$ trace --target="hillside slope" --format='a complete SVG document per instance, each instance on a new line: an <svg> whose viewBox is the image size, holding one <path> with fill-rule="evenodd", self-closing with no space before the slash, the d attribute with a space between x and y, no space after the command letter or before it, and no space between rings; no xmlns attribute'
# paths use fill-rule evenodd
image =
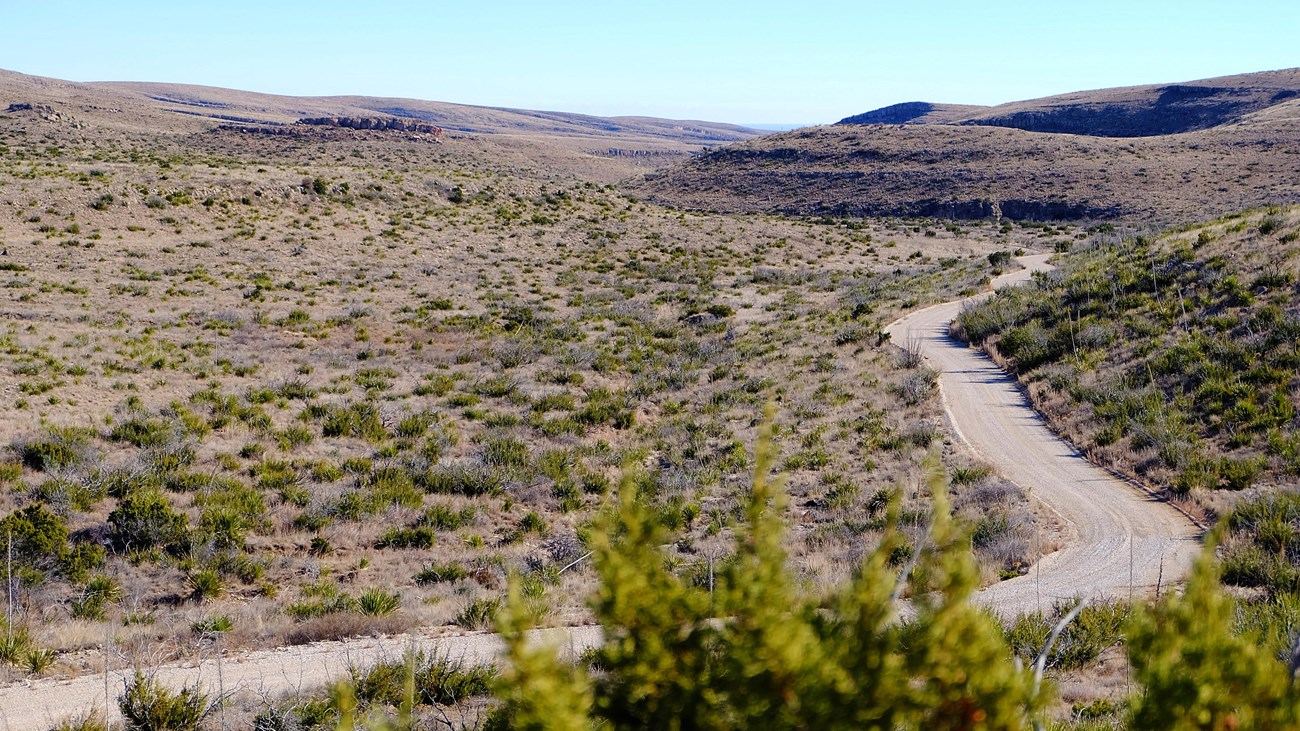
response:
<svg viewBox="0 0 1300 731"><path fill-rule="evenodd" d="M377 142L392 149L410 145L409 134L296 126L298 119L344 117L434 124L445 130L443 155L469 168L510 165L528 174L567 180L580 179L611 183L651 168L673 162L710 147L760 136L762 132L729 124L639 117L606 118L570 113L482 107L419 100L356 96L294 97L181 84L121 82L79 83L0 70L0 116L26 117L41 124L51 143L77 147L92 139L114 139L130 145L155 145L170 138L179 151L199 146L237 157L251 149L281 158L301 155L308 144L346 141Z"/></svg>
<svg viewBox="0 0 1300 731"><path fill-rule="evenodd" d="M1032 131L1107 137L1140 137L1185 133L1231 123L1300 95L1300 67L1172 84L1136 86L1077 92L989 107L933 104L922 102L902 103L843 119L839 124L954 124L1004 127Z"/></svg>
<svg viewBox="0 0 1300 731"><path fill-rule="evenodd" d="M1071 95L972 112L970 108L915 103L886 108L857 118L875 124L843 124L790 131L717 149L628 183L629 190L656 202L691 209L818 215L882 215L1033 219L1119 219L1167 223L1200 218L1267 204L1300 202L1300 98L1288 96L1290 87L1300 88L1300 73L1294 70L1183 84L1177 88L1222 90L1200 98L1189 92L1182 103L1159 104L1175 87L1146 87ZM1107 134L1125 128L1149 130L1160 124L1181 128L1208 123L1211 117L1223 123L1185 133L1124 137ZM1020 124L1037 128L1074 126L1085 135L1012 128Z"/></svg>
<svg viewBox="0 0 1300 731"><path fill-rule="evenodd" d="M957 333L998 353L1021 375L1036 403L1054 426L1097 460L1180 495L1202 496L1210 507L1221 503L1211 491L1291 484L1300 471L1296 392L1300 385L1300 293L1296 288L1300 233L1300 210L1276 208L1237 214L1194 227L1176 229L1153 240L1116 241L1103 237L1062 260L1060 271L1037 279L1035 286L1009 292L961 314Z"/></svg>

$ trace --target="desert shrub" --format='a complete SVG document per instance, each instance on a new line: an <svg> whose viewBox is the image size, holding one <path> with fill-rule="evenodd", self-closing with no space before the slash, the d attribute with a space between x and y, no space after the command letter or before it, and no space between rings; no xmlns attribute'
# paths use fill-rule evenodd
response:
<svg viewBox="0 0 1300 731"><path fill-rule="evenodd" d="M32 441L14 443L13 448L20 461L29 468L39 471L47 471L75 467L86 460L90 453L90 441L94 434L90 429L67 427L49 427L43 438Z"/></svg>
<svg viewBox="0 0 1300 731"><path fill-rule="evenodd" d="M29 630L25 625L11 626L0 620L0 647L0 662L12 666L17 666L30 651L34 647Z"/></svg>
<svg viewBox="0 0 1300 731"><path fill-rule="evenodd" d="M415 685L419 702L432 705L453 705L472 697L484 695L490 692L499 672L491 665L466 666L463 660L451 658L445 655L436 655L416 664Z"/></svg>
<svg viewBox="0 0 1300 731"><path fill-rule="evenodd" d="M122 551L145 550L153 548L178 549L188 537L188 520L185 515L176 511L161 492L144 490L129 494L120 501L117 507L108 517L111 541Z"/></svg>
<svg viewBox="0 0 1300 731"><path fill-rule="evenodd" d="M583 407L573 413L573 419L580 423L594 426L608 423L617 429L629 429L635 424L635 411L630 405L626 396L609 391L603 388L595 388L588 392Z"/></svg>
<svg viewBox="0 0 1300 731"><path fill-rule="evenodd" d="M412 528L391 528L384 532L375 544L375 548L397 548L401 549L418 548L430 548L435 544L436 538L435 532L431 528L423 526Z"/></svg>
<svg viewBox="0 0 1300 731"><path fill-rule="evenodd" d="M962 486L975 484L991 476L992 470L990 466L981 464L980 465L964 466L954 467L951 473L951 480L954 485Z"/></svg>
<svg viewBox="0 0 1300 731"><path fill-rule="evenodd" d="M216 548L242 550L249 530L261 530L267 527L265 498L260 492L239 483L234 483L223 490L207 492L196 496L195 505L202 509L197 528L200 536L209 539Z"/></svg>
<svg viewBox="0 0 1300 731"><path fill-rule="evenodd" d="M1285 220L1280 215L1270 214L1261 219L1258 228L1259 233L1263 235L1270 235L1280 230L1285 224Z"/></svg>
<svg viewBox="0 0 1300 731"><path fill-rule="evenodd" d="M445 494L458 494L470 497L499 494L504 490L505 480L501 472L488 466L448 465L429 470L419 476L418 484L427 492Z"/></svg>
<svg viewBox="0 0 1300 731"><path fill-rule="evenodd" d="M383 368L360 369L355 375L353 379L357 386L372 394L387 390L392 387L392 379L397 378L397 373L391 369Z"/></svg>
<svg viewBox="0 0 1300 731"><path fill-rule="evenodd" d="M297 448L311 444L315 436L313 432L305 427L299 426L292 426L276 434L277 443L281 450L286 451L291 451Z"/></svg>
<svg viewBox="0 0 1300 731"><path fill-rule="evenodd" d="M212 615L196 621L191 624L191 630L194 634L199 635L212 634L220 632L228 632L232 630L234 625L231 619L228 615Z"/></svg>
<svg viewBox="0 0 1300 731"><path fill-rule="evenodd" d="M479 381L473 387L473 393L487 398L504 398L514 394L518 387L518 381L504 375L499 375Z"/></svg>
<svg viewBox="0 0 1300 731"><path fill-rule="evenodd" d="M104 565L106 554L104 546L88 543L77 543L68 546L59 556L59 572L71 582L81 582L87 580L90 571L98 569Z"/></svg>
<svg viewBox="0 0 1300 731"><path fill-rule="evenodd" d="M519 524L519 528L522 532L544 534L547 529L545 521L538 513L531 511L520 519Z"/></svg>
<svg viewBox="0 0 1300 731"><path fill-rule="evenodd" d="M390 506L398 506L416 510L422 506L424 495L409 471L399 466L388 466L374 469L371 473L358 480L358 492L363 495L367 504L366 513L371 514Z"/></svg>
<svg viewBox="0 0 1300 731"><path fill-rule="evenodd" d="M402 706L410 691L413 704L436 706L454 706L471 698L489 695L498 673L491 665L467 666L462 660L443 655L430 655L416 653L407 655L402 660L378 663L364 670L352 668L350 681L358 700L364 705Z"/></svg>
<svg viewBox="0 0 1300 731"><path fill-rule="evenodd" d="M204 719L212 709L206 696L195 686L185 686L178 692L171 691L152 678L137 670L133 678L127 682L125 690L117 699L125 731L199 731Z"/></svg>
<svg viewBox="0 0 1300 731"><path fill-rule="evenodd" d="M1122 641L1123 629L1129 614L1129 605L1119 602L1100 602L1087 605L1067 624L1047 655L1046 667L1066 670L1081 668L1096 660L1104 650L1117 645ZM1016 655L1031 665L1042 651L1052 630L1078 604L1078 600L1057 602L1049 614L1037 612L1018 616L1005 630L1007 641Z"/></svg>
<svg viewBox="0 0 1300 731"><path fill-rule="evenodd" d="M190 573L186 578L186 582L190 590L190 598L196 602L203 602L219 598L224 594L226 589L224 579L219 571L211 568L201 568Z"/></svg>
<svg viewBox="0 0 1300 731"><path fill-rule="evenodd" d="M197 454L194 445L187 443L174 442L164 445L147 449L141 456L141 463L144 468L161 476L168 476L194 463L197 458Z"/></svg>
<svg viewBox="0 0 1300 731"><path fill-rule="evenodd" d="M323 578L303 587L301 591L302 599L287 606L285 610L287 614L299 620L352 611L356 608L356 599L343 591L337 582Z"/></svg>
<svg viewBox="0 0 1300 731"><path fill-rule="evenodd" d="M510 436L488 436L483 443L483 461L490 466L511 469L517 469L527 467L530 462L530 453L528 448L522 441Z"/></svg>
<svg viewBox="0 0 1300 731"><path fill-rule="evenodd" d="M422 585L457 581L468 576L468 572L458 564L445 564L431 563L416 574L413 578L416 583Z"/></svg>
<svg viewBox="0 0 1300 731"><path fill-rule="evenodd" d="M22 665L27 672L33 675L41 675L47 670L54 666L57 661L57 654L52 648L45 648L33 647L27 651L26 655L22 659Z"/></svg>
<svg viewBox="0 0 1300 731"><path fill-rule="evenodd" d="M137 417L119 423L109 432L108 437L111 441L128 443L141 448L162 447L172 440L175 432L170 424L161 420Z"/></svg>
<svg viewBox="0 0 1300 731"><path fill-rule="evenodd" d="M453 623L463 628L478 630L490 628L494 625L497 615L501 610L504 604L500 598L484 598L480 597L472 600L453 618Z"/></svg>
<svg viewBox="0 0 1300 731"><path fill-rule="evenodd" d="M16 562L40 569L48 569L56 565L60 556L67 550L68 532L63 520L39 502L10 514L0 521L0 532L12 538L12 551Z"/></svg>
<svg viewBox="0 0 1300 731"><path fill-rule="evenodd" d="M323 436L328 437L350 436L364 439L372 443L380 443L389 437L378 409L374 404L367 402L355 402L345 406L329 405L320 407L319 414L310 407L308 409L312 416L321 422Z"/></svg>
<svg viewBox="0 0 1300 731"><path fill-rule="evenodd" d="M102 711L96 708L80 716L76 716L64 719L50 728L49 731L110 731L110 727L104 719Z"/></svg>
<svg viewBox="0 0 1300 731"><path fill-rule="evenodd" d="M473 507L468 507L458 510L442 505L435 505L425 511L420 520L421 524L440 530L454 531L472 524L477 516L477 509Z"/></svg>
<svg viewBox="0 0 1300 731"><path fill-rule="evenodd" d="M1278 660L1256 630L1248 629L1239 633L1232 632L1237 606L1219 587L1219 567L1212 553L1218 537L1212 534L1182 593L1169 593L1150 608L1139 608L1127 631L1126 645L1135 680L1146 689L1132 700L1131 729L1190 731L1197 729L1266 728L1295 728L1300 722L1300 705L1290 668Z"/></svg>

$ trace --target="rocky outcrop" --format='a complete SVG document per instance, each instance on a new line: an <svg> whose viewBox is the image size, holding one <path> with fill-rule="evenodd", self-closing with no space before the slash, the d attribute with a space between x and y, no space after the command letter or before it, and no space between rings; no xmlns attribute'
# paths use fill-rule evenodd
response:
<svg viewBox="0 0 1300 731"><path fill-rule="evenodd" d="M444 132L441 128L435 125L413 120L397 118L345 117L318 117L299 119L296 124L302 125L336 127L357 130L394 131L439 136Z"/></svg>
<svg viewBox="0 0 1300 731"><path fill-rule="evenodd" d="M61 121L65 118L62 114L49 105L34 103L11 103L6 110L6 113L12 114L22 112L29 112L32 114L48 121Z"/></svg>

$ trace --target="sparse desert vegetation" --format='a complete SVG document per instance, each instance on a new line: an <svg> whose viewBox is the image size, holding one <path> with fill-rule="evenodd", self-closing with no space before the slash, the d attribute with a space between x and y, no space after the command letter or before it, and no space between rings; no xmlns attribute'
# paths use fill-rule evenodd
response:
<svg viewBox="0 0 1300 731"><path fill-rule="evenodd" d="M852 704L857 721L930 729L977 711L986 727L1165 728L1170 701L1240 723L1233 704L1274 702L1277 724L1295 722L1282 658L1292 649L1300 514L1284 485L1296 474L1296 209L1272 205L1163 231L1108 202L1140 187L1171 191L1205 160L1228 166L1239 134L1270 136L1291 117L1143 142L972 128L807 130L707 152L753 130L639 120L614 133L559 114L523 128L515 111L431 105L410 112L468 115L448 134L291 123L287 102L216 89L197 102L166 85L37 85L6 71L0 89L38 99L0 114L0 522L9 587L0 634L0 677L20 681L138 667L117 701L128 728L201 728L224 710L259 729L426 723L451 728L523 728L538 714L647 728L690 712L730 729L772 719L771 697L808 699L782 708L778 726L818 726L819 712ZM1059 269L965 312L955 329L1012 368L1054 427L1096 460L1155 486L1207 521L1223 516L1216 563L1206 558L1183 596L1166 591L1154 606L1123 596L1049 602L1040 613L997 621L965 601L974 589L1024 574L1064 531L1048 509L953 437L931 371L909 343L891 343L881 327L912 309L981 292L1024 251L1059 252ZM333 690L237 701L153 682L147 668L261 648L431 629L449 632L505 631L514 664L501 670L426 652L361 667ZM1025 203L932 199L925 175L877 200L870 185L823 195L850 147L875 164L963 170L991 150L1020 150L997 165L1039 164L1027 141L1049 141L1072 165L1015 182L1063 194ZM593 652L558 665L521 641L523 628L593 625L611 633ZM1281 190L1289 141L1213 199L1216 214ZM1244 657L1238 676L1216 679L1209 660L1187 682L1235 684L1236 694L1196 698L1173 670L1190 657ZM386 114L352 99L302 102L312 114ZM795 173L815 182L773 205L767 184ZM680 643L651 652L636 644L680 630ZM895 622L894 594L907 595L917 616ZM1102 163L1140 183L1088 177ZM880 211L943 213L943 218L859 216ZM701 184L695 174L729 166L726 181ZM1057 214L1114 221L1015 221ZM104 728L93 714L61 727ZM1070 197L1082 189L1101 198L1092 208ZM1024 669L1041 657L1048 686ZM613 184L659 165L647 181Z"/></svg>
<svg viewBox="0 0 1300 731"><path fill-rule="evenodd" d="M680 572L700 576L728 558L718 543L741 523L756 419L765 402L779 405L776 433L790 477L791 557L814 592L845 581L854 557L875 544L895 495L915 522L929 500L913 476L922 456L939 447L956 470L958 513L975 528L985 583L1022 572L1034 557L1034 519L1023 494L945 440L932 375L880 336L880 325L910 307L975 291L1006 261L992 254L1046 242L1039 227L686 214L639 202L604 185L518 170L453 139L441 144L378 136L318 143L221 131L141 139L112 134L87 138L67 125L16 114L0 122L0 226L8 316L3 334L5 456L0 511L14 546L15 626L53 659L41 672L86 670L107 631L129 657L176 658L216 621L230 650L438 625L487 628L511 572L524 573L552 624L590 622L588 546L592 521L626 470L636 468L638 489L672 536Z"/></svg>

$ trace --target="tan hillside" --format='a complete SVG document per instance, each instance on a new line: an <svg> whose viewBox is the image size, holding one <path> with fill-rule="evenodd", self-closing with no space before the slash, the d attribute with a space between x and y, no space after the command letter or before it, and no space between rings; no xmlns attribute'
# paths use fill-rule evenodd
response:
<svg viewBox="0 0 1300 731"><path fill-rule="evenodd" d="M628 187L654 201L693 209L848 215L923 215L961 218L1006 217L1021 219L1119 219L1168 222L1220 214L1262 204L1300 202L1300 97L1300 71L1290 70L1180 84L1080 93L980 110L919 104L888 108L857 118L889 124L847 124L803 129L731 145L646 176ZM1163 125L1180 134L1147 134Z"/></svg>

